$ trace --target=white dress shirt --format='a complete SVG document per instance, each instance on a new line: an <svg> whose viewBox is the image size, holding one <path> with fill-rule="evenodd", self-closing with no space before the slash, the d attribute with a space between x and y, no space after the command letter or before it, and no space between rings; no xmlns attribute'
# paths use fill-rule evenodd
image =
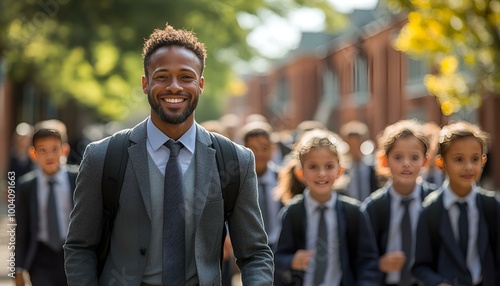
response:
<svg viewBox="0 0 500 286"><path fill-rule="evenodd" d="M405 209L402 203L402 199L407 198L412 198L409 204L409 208L412 231L412 253L415 248L416 231L417 227L419 213L421 209L421 197L420 193L421 185L416 184L411 194L407 196L403 196L399 193L390 185L388 190L391 200L391 212L388 237L386 249L386 252L398 251L402 251L402 239L401 224ZM400 271L395 271L393 272L388 272L386 276L386 284L398 284L400 281Z"/></svg>
<svg viewBox="0 0 500 286"><path fill-rule="evenodd" d="M470 193L463 198L456 195L451 189L451 188L447 179L443 184L444 189L443 192L443 201L444 207L447 211L449 216L453 232L458 246L459 237L458 224L460 211L457 202L467 202L468 226L468 242L466 262L468 268L471 274L473 284L478 284L482 281L481 270L481 263L478 251L478 231L479 215L476 198L477 194L477 189L476 185L473 185Z"/></svg>
<svg viewBox="0 0 500 286"><path fill-rule="evenodd" d="M60 238L65 239L67 235L69 223L69 216L72 209L72 197L71 186L66 168L63 164L57 173L50 177L46 175L38 168L36 169L37 175L37 189L38 203L39 225L38 240L47 243L49 240L47 215L47 211L49 191L49 185L48 183L50 179L54 180L54 192L56 201Z"/></svg>
<svg viewBox="0 0 500 286"><path fill-rule="evenodd" d="M166 142L171 139L156 127L151 120L151 118L148 118L147 125L147 150L153 160L158 167L160 171L164 174L167 162L168 162L170 154L170 149L163 145ZM187 132L181 136L178 141L182 143L184 147L180 150L178 158L183 175L185 173L194 155L196 140L196 128L194 122Z"/></svg>

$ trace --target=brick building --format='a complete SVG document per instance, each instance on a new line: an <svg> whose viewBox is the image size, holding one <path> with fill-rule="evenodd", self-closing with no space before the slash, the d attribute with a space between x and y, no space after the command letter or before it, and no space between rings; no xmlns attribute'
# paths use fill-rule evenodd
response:
<svg viewBox="0 0 500 286"><path fill-rule="evenodd" d="M256 113L264 114L276 129L294 129L300 121L313 119L320 121L331 130L338 132L341 125L348 121L356 119L364 122L369 126L372 139L386 126L404 118L415 118L422 121L432 121L441 126L455 119L466 120L478 124L491 135L492 142L487 169L488 174L498 173L500 169L500 148L495 147L495 142L500 142L500 138L499 115L495 112L500 106L500 98L491 96L486 98L481 108L477 110L464 110L449 117L441 114L436 98L427 94L422 77L431 70L424 61L412 59L393 48L392 41L406 22L405 18L393 17L379 7L372 11L355 10L350 16L352 26L340 35L329 35L322 33L304 33L299 47L277 63L267 72L249 76L246 81L248 87L246 95L241 98L236 98L229 104L233 108L239 105L238 110L246 110L247 114ZM493 188L500 189L500 177L491 175Z"/></svg>

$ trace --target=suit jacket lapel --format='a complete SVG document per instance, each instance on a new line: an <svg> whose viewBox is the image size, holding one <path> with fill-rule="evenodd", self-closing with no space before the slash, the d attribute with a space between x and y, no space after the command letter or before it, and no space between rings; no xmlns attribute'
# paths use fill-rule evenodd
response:
<svg viewBox="0 0 500 286"><path fill-rule="evenodd" d="M208 133L197 124L195 155L194 153L195 167L195 179L196 177L194 196L194 214L195 230L196 230L200 221L200 218L204 210L208 194L212 191L217 192L222 192L215 158L215 149L211 148L212 143Z"/></svg>
<svg viewBox="0 0 500 286"><path fill-rule="evenodd" d="M74 191L76 187L76 179L77 173L73 173L72 171L68 170L67 174L70 184L70 191L69 189L70 196L70 202L72 207L74 207L74 203L73 198Z"/></svg>
<svg viewBox="0 0 500 286"><path fill-rule="evenodd" d="M477 236L478 241L477 244L479 255L482 263L483 262L485 261L486 252L488 247L489 238L488 231L488 225L486 220L482 211L485 207L481 205L480 194L476 194L476 204L479 212L478 233L478 238Z"/></svg>
<svg viewBox="0 0 500 286"><path fill-rule="evenodd" d="M448 212L443 207L442 220L441 219L440 234L442 239L442 243L443 247L448 249L448 252L453 259L456 260L457 264L461 266L466 273L467 269L465 260L461 254L461 251L451 226L451 223Z"/></svg>
<svg viewBox="0 0 500 286"><path fill-rule="evenodd" d="M387 190L381 199L381 205L383 206L381 210L381 217L382 219L378 222L383 228L381 234L381 245L378 246L382 248L383 248L383 252L385 253L387 245L389 229L390 224L391 208L391 197L388 190Z"/></svg>
<svg viewBox="0 0 500 286"><path fill-rule="evenodd" d="M350 277L348 244L346 240L347 234L346 235L347 230L346 221L344 214L344 207L342 201L338 199L337 195L336 205L336 209L338 230L338 236L340 256L340 262L342 270L343 276L342 281L342 285L350 285Z"/></svg>
<svg viewBox="0 0 500 286"><path fill-rule="evenodd" d="M151 219L152 212L150 187L148 165L148 155L146 144L146 120L141 123L132 129L130 137L131 145L128 149L129 155L129 162L132 166L145 207L148 217ZM125 175L127 175L127 170Z"/></svg>

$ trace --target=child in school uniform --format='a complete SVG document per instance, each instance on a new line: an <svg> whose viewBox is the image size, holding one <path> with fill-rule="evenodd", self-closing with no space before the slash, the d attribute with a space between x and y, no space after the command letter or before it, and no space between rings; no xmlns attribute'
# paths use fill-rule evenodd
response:
<svg viewBox="0 0 500 286"><path fill-rule="evenodd" d="M258 199L266 232L268 236L268 243L272 250L277 242L279 232L279 219L278 214L282 206L281 202L276 197L273 192L277 183L278 173L278 168L272 160L273 151L271 138L272 128L267 122L258 121L254 121L243 125L240 136L245 147L249 148L253 152L255 159L255 170L257 175L258 185Z"/></svg>
<svg viewBox="0 0 500 286"><path fill-rule="evenodd" d="M411 275L410 266L412 259L418 216L424 197L436 189L436 185L431 185L419 179L421 169L426 162L426 156L428 149L428 141L422 130L422 126L417 120L403 120L386 127L379 137L379 162L378 171L389 178L384 186L372 194L363 203L362 210L368 217L375 236L380 258L378 265L383 277L377 285L416 285L417 280Z"/></svg>
<svg viewBox="0 0 500 286"><path fill-rule="evenodd" d="M438 163L447 174L447 178L440 189L427 197L421 213L417 230L416 251L412 272L425 285L471 285L494 286L500 285L500 210L500 203L491 195L476 185L481 175L486 158L488 135L476 125L462 121L445 126L441 130L439 138Z"/></svg>
<svg viewBox="0 0 500 286"><path fill-rule="evenodd" d="M24 271L29 273L31 285L48 285L63 286L68 285L64 269L64 259L63 246L68 228L70 211L74 208L72 199L78 168L64 163L66 157L69 153L69 148L64 123L54 120L38 123L39 129L34 134L32 139L33 145L30 149L30 154L39 168L21 177L17 192L16 213L16 243L15 247L16 263L16 285L25 285Z"/></svg>
<svg viewBox="0 0 500 286"><path fill-rule="evenodd" d="M306 188L303 195L296 195L284 211L281 231L275 255L275 266L278 272L275 285L327 285L331 286L344 285L376 285L380 274L377 269L377 255L373 237L365 217L359 209L359 202L351 198L339 195L334 191L334 184L343 171L341 153L338 149L346 147L339 137L332 133L324 130L313 130L304 135L302 143L294 151L300 163Z"/></svg>

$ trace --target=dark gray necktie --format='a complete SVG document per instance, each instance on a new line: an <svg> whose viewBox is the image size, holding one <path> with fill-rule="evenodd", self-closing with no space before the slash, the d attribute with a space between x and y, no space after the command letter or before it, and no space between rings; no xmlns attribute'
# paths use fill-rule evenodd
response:
<svg viewBox="0 0 500 286"><path fill-rule="evenodd" d="M457 204L460 210L458 223L459 237L459 243L461 251L462 252L465 259L466 259L467 255L468 241L468 232L469 224L468 226L467 202L458 202Z"/></svg>
<svg viewBox="0 0 500 286"><path fill-rule="evenodd" d="M399 285L402 286L411 285L411 278L410 265L412 257L412 230L410 217L409 206L413 198L404 198L400 201L404 208L404 213L401 221L401 225L402 249L405 254L406 258L405 264L401 270L400 281Z"/></svg>
<svg viewBox="0 0 500 286"><path fill-rule="evenodd" d="M176 142L170 140L165 143L166 147L170 149L170 156L165 169L164 195L163 237L163 278L162 276L163 285L185 285L185 217L182 178L182 174L178 160L178 155L180 150L183 146L180 142Z"/></svg>
<svg viewBox="0 0 500 286"><path fill-rule="evenodd" d="M48 245L54 250L58 252L62 250L63 242L59 230L59 223L55 191L53 186L57 183L51 178L48 182L49 188L49 192L47 206L47 219L48 241Z"/></svg>
<svg viewBox="0 0 500 286"><path fill-rule="evenodd" d="M318 233L316 247L315 260L314 281L313 285L319 285L323 283L327 268L328 262L328 235L326 222L325 217L325 211L327 207L323 205L319 205L317 209L320 213L318 225Z"/></svg>

